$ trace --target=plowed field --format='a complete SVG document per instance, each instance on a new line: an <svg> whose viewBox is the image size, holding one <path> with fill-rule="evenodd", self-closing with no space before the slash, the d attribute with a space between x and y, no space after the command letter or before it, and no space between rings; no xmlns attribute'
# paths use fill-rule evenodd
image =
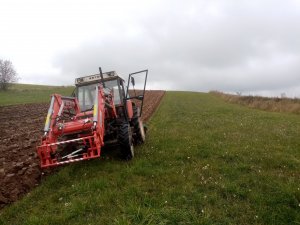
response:
<svg viewBox="0 0 300 225"><path fill-rule="evenodd" d="M47 103L40 104L29 104L12 106L0 107L0 189L0 208L10 203L15 201L33 188L38 185L41 179L43 171L39 169L39 161L36 152L36 145L39 143L43 127L49 104ZM148 120L159 104L165 92L163 91L147 91L145 97L142 116L144 121Z"/></svg>

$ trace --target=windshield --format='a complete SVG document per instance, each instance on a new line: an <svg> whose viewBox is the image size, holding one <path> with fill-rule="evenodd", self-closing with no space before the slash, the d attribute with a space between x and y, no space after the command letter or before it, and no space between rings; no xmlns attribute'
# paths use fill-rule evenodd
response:
<svg viewBox="0 0 300 225"><path fill-rule="evenodd" d="M95 98L95 93L96 87L98 84L99 83L95 84L92 84L84 86L79 86L77 89L79 105L80 105L81 111L85 111L92 110L94 104ZM104 91L106 94L110 93L110 90L113 90L114 100L114 104L116 105L121 104L121 100L120 95L118 81L116 80L113 80L109 81L105 81L105 86Z"/></svg>
<svg viewBox="0 0 300 225"><path fill-rule="evenodd" d="M78 99L81 110L82 111L84 111L91 110L94 104L95 97L95 93L96 87L97 84L93 84L86 86L82 86L78 87Z"/></svg>
<svg viewBox="0 0 300 225"><path fill-rule="evenodd" d="M120 94L119 89L118 80L113 80L109 81L105 81L105 86L106 88L104 89L105 93L107 90L108 94L111 89L113 90L114 100L114 104L116 105L121 104Z"/></svg>

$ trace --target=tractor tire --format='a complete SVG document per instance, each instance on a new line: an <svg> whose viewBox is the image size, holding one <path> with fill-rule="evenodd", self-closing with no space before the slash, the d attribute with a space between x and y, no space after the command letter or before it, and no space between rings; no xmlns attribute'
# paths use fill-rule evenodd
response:
<svg viewBox="0 0 300 225"><path fill-rule="evenodd" d="M129 124L125 122L120 126L118 136L118 141L120 145L122 156L125 160L131 160L134 156L134 148L133 144L131 128Z"/></svg>
<svg viewBox="0 0 300 225"><path fill-rule="evenodd" d="M134 131L134 143L137 144L141 144L145 142L145 131L143 123L139 115L139 108L135 106L133 106L133 113L132 124Z"/></svg>

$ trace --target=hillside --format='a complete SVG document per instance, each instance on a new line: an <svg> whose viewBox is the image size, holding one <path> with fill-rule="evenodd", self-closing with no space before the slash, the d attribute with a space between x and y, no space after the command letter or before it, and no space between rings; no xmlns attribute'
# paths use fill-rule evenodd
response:
<svg viewBox="0 0 300 225"><path fill-rule="evenodd" d="M56 93L69 96L75 88L72 86L48 86L42 85L20 84L13 84L8 91L0 91L0 106L7 105L23 104L28 103L38 103L49 102L50 96L51 94Z"/></svg>
<svg viewBox="0 0 300 225"><path fill-rule="evenodd" d="M129 162L120 161L112 152L107 151L101 160L94 160L64 167L57 173L45 178L39 186L21 200L0 211L0 224L171 224L300 224L300 150L300 124L299 115L266 112L227 103L210 94L179 92L167 92L158 110L148 124L148 138L145 144L136 148L136 158Z"/></svg>

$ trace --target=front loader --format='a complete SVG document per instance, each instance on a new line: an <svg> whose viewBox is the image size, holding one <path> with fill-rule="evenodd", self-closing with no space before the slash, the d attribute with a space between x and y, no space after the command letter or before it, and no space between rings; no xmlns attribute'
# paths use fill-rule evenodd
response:
<svg viewBox="0 0 300 225"><path fill-rule="evenodd" d="M148 72L148 70L145 70L129 74L127 89L125 87L125 81L114 71L103 73L100 67L99 69L100 73L88 76L78 78L74 81L76 87L71 97L62 96L58 94L52 94L51 100L44 128L44 134L42 137L41 144L37 148L37 152L40 159L42 168L51 167L74 162L100 157L102 148L107 145L112 144L116 144L120 146L121 154L124 159L129 160L134 157L134 145L143 143L145 140L145 132L143 123L141 119L143 103ZM130 93L130 84L134 89L135 81L134 77L144 75L143 90L140 90L138 95Z"/></svg>

